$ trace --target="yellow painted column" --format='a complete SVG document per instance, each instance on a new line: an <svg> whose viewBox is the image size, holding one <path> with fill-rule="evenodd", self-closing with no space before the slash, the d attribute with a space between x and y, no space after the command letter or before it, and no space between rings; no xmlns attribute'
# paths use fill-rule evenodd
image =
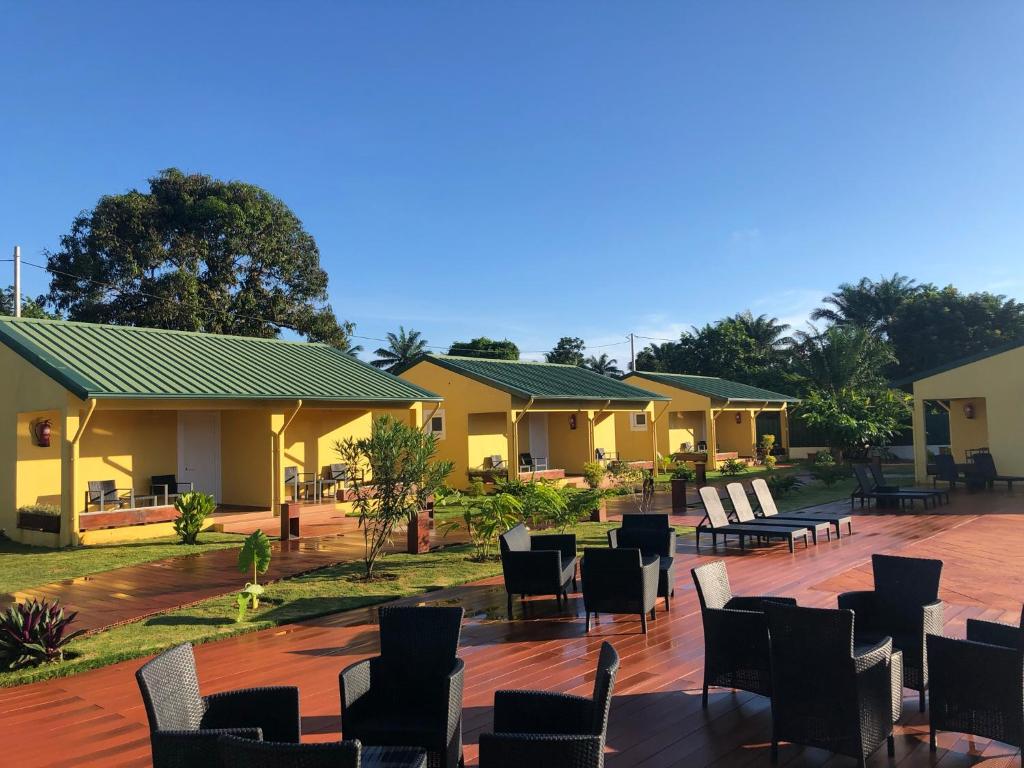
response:
<svg viewBox="0 0 1024 768"><path fill-rule="evenodd" d="M780 412L780 427L779 444L788 456L790 446L789 429L789 423L788 408L784 407Z"/></svg>
<svg viewBox="0 0 1024 768"><path fill-rule="evenodd" d="M924 400L915 395L913 403L912 416L912 427L914 456L915 478L918 483L924 483L927 479L927 442Z"/></svg>
<svg viewBox="0 0 1024 768"><path fill-rule="evenodd" d="M707 427L708 459L707 470L717 470L717 461L716 457L717 449L717 433L716 422L719 414L715 414L712 410L705 411L705 418Z"/></svg>
<svg viewBox="0 0 1024 768"><path fill-rule="evenodd" d="M280 515L280 506L285 497L283 475L284 453L284 437L280 433L285 424L286 413L275 411L270 414L270 422L272 438L271 453L272 451L271 474L269 485L270 509L275 516Z"/></svg>
<svg viewBox="0 0 1024 768"><path fill-rule="evenodd" d="M753 409L749 409L748 414L750 423L749 428L751 451L752 449L752 455L756 457L757 453L757 448L758 442L757 438L756 415L756 411Z"/></svg>
<svg viewBox="0 0 1024 768"><path fill-rule="evenodd" d="M509 410L506 414L506 424L508 448L508 455L506 461L508 469L508 478L511 479L518 477L518 425L515 420L515 410Z"/></svg>
<svg viewBox="0 0 1024 768"><path fill-rule="evenodd" d="M585 462L595 461L595 413L592 409L585 412L587 423L587 456Z"/></svg>
<svg viewBox="0 0 1024 768"><path fill-rule="evenodd" d="M72 441L78 431L81 420L77 407L69 405L64 409L61 440L61 505L62 509L60 539L60 546L70 546L78 543L79 507L84 504L84 496L80 501L77 497L78 479L78 461L79 455L78 444Z"/></svg>
<svg viewBox="0 0 1024 768"><path fill-rule="evenodd" d="M657 422L655 418L654 409L653 405L649 405L645 411L647 414L647 420L651 427L650 431L651 435L651 456L653 471L657 476L658 468L658 443Z"/></svg>

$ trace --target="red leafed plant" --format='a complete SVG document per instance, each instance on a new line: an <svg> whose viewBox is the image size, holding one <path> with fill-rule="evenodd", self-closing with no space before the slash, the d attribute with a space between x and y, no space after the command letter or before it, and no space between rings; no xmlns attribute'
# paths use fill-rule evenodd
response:
<svg viewBox="0 0 1024 768"><path fill-rule="evenodd" d="M0 665L11 668L63 660L64 647L74 639L83 634L84 630L64 634L76 616L76 612L65 613L59 602L34 599L28 602L12 604L0 617Z"/></svg>

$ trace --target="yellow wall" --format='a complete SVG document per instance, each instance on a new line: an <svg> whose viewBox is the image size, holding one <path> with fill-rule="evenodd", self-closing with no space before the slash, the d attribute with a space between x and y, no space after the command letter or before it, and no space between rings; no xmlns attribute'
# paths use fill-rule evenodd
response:
<svg viewBox="0 0 1024 768"><path fill-rule="evenodd" d="M670 411L663 419L668 421L667 431L668 445L667 452L663 451L663 455L667 456L683 450L683 445L688 443L691 451L696 451L697 443L703 439L704 423L704 413L700 411Z"/></svg>
<svg viewBox="0 0 1024 768"><path fill-rule="evenodd" d="M1024 346L971 363L914 382L915 412L915 469L919 482L926 478L926 449L923 425L923 400L950 400L950 418L951 448L957 461L963 461L965 449L987 446L991 451L999 473L1024 476L1024 410L1021 406L1021 394L1024 390ZM963 417L963 406L967 401L975 404L975 418L969 421Z"/></svg>
<svg viewBox="0 0 1024 768"><path fill-rule="evenodd" d="M702 438L705 413L711 406L710 398L683 390L636 374L629 374L624 379L625 383L671 398L665 413L661 415L666 405L662 403L655 404L655 414L660 416L657 422L657 450L661 456L666 457L679 451L681 442L692 442L696 449L696 442ZM616 430L620 456L625 459L647 458L650 453L651 433L632 430L629 414L616 414Z"/></svg>
<svg viewBox="0 0 1024 768"><path fill-rule="evenodd" d="M487 458L498 454L506 460L508 451L507 414L503 412L491 412L489 413L472 413L467 416L467 435L468 461L471 468L483 467Z"/></svg>
<svg viewBox="0 0 1024 768"><path fill-rule="evenodd" d="M15 507L35 504L45 504L61 507L61 449L63 437L63 420L61 411L53 410L17 414L17 433L16 437L17 451L16 476L17 481ZM37 445L33 432L33 425L47 418L51 423L51 445L45 448Z"/></svg>
<svg viewBox="0 0 1024 768"><path fill-rule="evenodd" d="M616 418L616 413L602 413L594 418L594 450L601 448L605 450L607 455L616 456L619 450L617 441ZM587 460L591 461L595 460L596 455L590 455ZM650 441L644 457L650 453Z"/></svg>
<svg viewBox="0 0 1024 768"><path fill-rule="evenodd" d="M273 490L272 481L273 448L274 442L269 409L255 408L250 410L226 410L221 412L221 494L223 504L228 505L266 509L271 502Z"/></svg>
<svg viewBox="0 0 1024 768"><path fill-rule="evenodd" d="M452 461L455 465L448 482L455 487L466 487L468 483L468 470L480 467L485 456L499 453L512 467L518 458L509 458L508 421L511 404L510 395L437 365L425 359L402 373L400 377L444 397L445 438L438 442L439 458ZM474 440L474 456L470 456L470 413L481 414L501 413L506 422L500 431L507 436L503 444L492 438L499 433L494 431L489 438L479 433ZM428 402L423 409L423 419L429 418L434 406ZM488 428L497 428L497 423Z"/></svg>
<svg viewBox="0 0 1024 768"><path fill-rule="evenodd" d="M568 473L582 473L583 464L590 460L588 426L585 412L576 414L576 429L570 429L569 413L548 413L548 467L555 469L563 469Z"/></svg>
<svg viewBox="0 0 1024 768"><path fill-rule="evenodd" d="M729 411L718 413L715 424L719 452L736 452L743 457L754 456L756 439L756 427L755 422L750 411ZM736 424L737 413L742 423Z"/></svg>

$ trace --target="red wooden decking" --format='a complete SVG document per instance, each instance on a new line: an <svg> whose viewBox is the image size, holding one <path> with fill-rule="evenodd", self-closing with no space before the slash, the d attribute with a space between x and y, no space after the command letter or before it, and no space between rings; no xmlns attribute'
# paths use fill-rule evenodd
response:
<svg viewBox="0 0 1024 768"><path fill-rule="evenodd" d="M608 766L769 766L770 708L767 700L754 695L713 689L709 712L700 710L702 629L689 568L717 557L706 550L697 556L690 536L680 541L677 595L669 615L660 608L647 638L639 633L639 622L631 617L603 617L589 636L584 635L578 595L561 615L552 600L529 599L526 620L504 621L504 595L497 579L430 594L418 601L463 605L467 612L460 654L466 661L465 734L467 763L475 765L478 734L490 727L493 690L512 686L588 693L600 641L611 640L623 657L608 738ZM783 544L741 552L721 549L737 593L771 592L796 596L803 605L834 606L836 592L869 584L868 560L873 551L939 557L946 563L943 579L948 634L961 635L968 616L1015 622L1024 596L1024 565L1020 551L1024 505L1019 498L998 494L954 495L955 503L938 514L865 514L855 520L855 535L789 554ZM132 661L71 678L0 691L0 731L6 735L2 764L24 766L148 766L148 730L133 675L140 662ZM340 725L337 674L344 665L376 652L373 610L360 610L198 647L196 651L204 693L250 685L293 684L300 686L304 733L309 740L336 739ZM939 753L928 753L926 716L918 713L912 696L897 732L897 756L891 761L882 750L869 761L872 766L1019 766L1019 753L1008 746L957 734L941 733ZM853 764L823 752L785 745L780 763L793 767Z"/></svg>

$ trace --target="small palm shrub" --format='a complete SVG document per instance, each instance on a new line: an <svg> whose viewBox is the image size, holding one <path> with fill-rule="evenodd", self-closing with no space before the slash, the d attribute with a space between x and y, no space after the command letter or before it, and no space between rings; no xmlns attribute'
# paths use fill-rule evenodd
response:
<svg viewBox="0 0 1024 768"><path fill-rule="evenodd" d="M64 657L64 648L74 639L83 634L84 630L66 634L67 629L77 616L76 612L65 613L56 599L52 602L34 599L28 602L11 605L0 617L0 667L11 669L23 666L62 661Z"/></svg>
<svg viewBox="0 0 1024 768"><path fill-rule="evenodd" d="M207 518L215 509L216 503L213 496L193 491L179 495L175 502L175 508L179 515L173 522L174 530L184 544L195 545L198 541L198 537Z"/></svg>
<svg viewBox="0 0 1024 768"><path fill-rule="evenodd" d="M719 470L722 475L732 477L737 476L747 471L747 463L737 458L731 458L723 462Z"/></svg>
<svg viewBox="0 0 1024 768"><path fill-rule="evenodd" d="M773 474L766 478L766 482L773 496L777 498L799 490L803 486L803 482L794 474Z"/></svg>
<svg viewBox="0 0 1024 768"><path fill-rule="evenodd" d="M470 482L465 495L472 497L477 497L484 496L486 493L485 486L483 480L479 478L473 478Z"/></svg>
<svg viewBox="0 0 1024 768"><path fill-rule="evenodd" d="M268 570L271 559L271 546L269 538L258 528L244 540L238 559L238 569L243 573L252 572L253 578L251 582L247 582L237 597L239 611L236 621L240 622L244 619L247 608L255 610L259 607L259 598L264 592L264 587L258 584L258 576Z"/></svg>
<svg viewBox="0 0 1024 768"><path fill-rule="evenodd" d="M566 501L566 512L551 521L562 533L570 526L587 519L600 509L605 494L599 489L591 488L584 490L566 487L561 489Z"/></svg>
<svg viewBox="0 0 1024 768"><path fill-rule="evenodd" d="M816 457L812 465L810 472L811 476L825 485L831 487L840 480L850 475L850 470L845 465L837 464L831 453L825 452L820 452Z"/></svg>
<svg viewBox="0 0 1024 768"><path fill-rule="evenodd" d="M508 493L498 493L490 496L470 497L461 497L457 493L446 496L440 506L465 506L460 520L449 520L438 527L444 536L453 530L464 527L474 548L474 561L485 561L493 558L498 536L522 521L523 505L520 499Z"/></svg>
<svg viewBox="0 0 1024 768"><path fill-rule="evenodd" d="M765 467L769 472L775 469L777 462L776 457L772 454L769 453L764 456L763 462Z"/></svg>
<svg viewBox="0 0 1024 768"><path fill-rule="evenodd" d="M545 483L536 482L529 483L525 493L521 498L525 516L532 520L536 525L550 525L564 528L568 523L564 521L569 514L565 496L557 488Z"/></svg>
<svg viewBox="0 0 1024 768"><path fill-rule="evenodd" d="M673 472L671 476L672 479L683 480L690 482L694 482L696 479L696 470L684 464L680 464Z"/></svg>
<svg viewBox="0 0 1024 768"><path fill-rule="evenodd" d="M583 479L590 489L596 489L600 487L607 473L605 466L599 462L594 461L583 464Z"/></svg>

